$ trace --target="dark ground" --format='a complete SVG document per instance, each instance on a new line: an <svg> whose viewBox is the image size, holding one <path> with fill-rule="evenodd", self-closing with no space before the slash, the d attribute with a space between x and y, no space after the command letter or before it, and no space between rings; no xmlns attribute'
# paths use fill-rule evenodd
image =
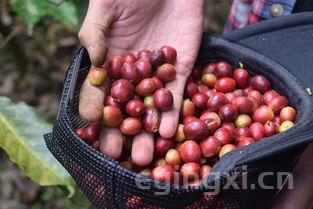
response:
<svg viewBox="0 0 313 209"><path fill-rule="evenodd" d="M0 89L0 96L6 96L16 101L24 101L28 104L37 108L47 120L52 122L54 120L57 110L63 77L74 50L79 46L75 29L47 18L36 27L32 36L28 36L26 32L26 28L23 23L6 9L6 5L7 1L1 0L0 5ZM60 209L75 208L58 188L52 187L40 188L29 180L14 164L9 161L8 157L4 152L0 150L0 209ZM205 25L206 31L212 34L220 34L228 11L231 0L207 0L206 13L206 21Z"/></svg>

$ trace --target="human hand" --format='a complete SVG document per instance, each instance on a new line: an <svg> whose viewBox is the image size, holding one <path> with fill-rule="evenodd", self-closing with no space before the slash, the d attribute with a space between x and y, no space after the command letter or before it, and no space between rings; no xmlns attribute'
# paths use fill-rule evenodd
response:
<svg viewBox="0 0 313 209"><path fill-rule="evenodd" d="M276 200L275 200L271 209L309 209L313 208L313 144L310 144L303 154L293 173L293 189L289 189L285 188L280 192Z"/></svg>
<svg viewBox="0 0 313 209"><path fill-rule="evenodd" d="M90 0L87 16L79 33L79 38L88 51L93 65L100 66L104 64L106 60L106 52L108 57L131 51L135 53L142 49L153 49L165 45L169 45L177 49L178 56L175 66L177 71L177 75L175 80L166 84L166 88L173 92L174 100L173 110L162 113L162 117L161 124L159 129L160 135L166 138L170 138L175 134L178 122L179 113L183 97L184 86L187 79L195 62L199 48L203 31L203 14L204 0L170 0L172 1L161 0ZM103 100L105 96L105 86L99 87L92 87L86 79L81 90L79 108L81 116L89 122L95 122L101 120L103 105ZM153 137L144 132L134 138L132 155L132 159L136 164L144 166L151 162L153 155ZM117 129L106 129L103 142L109 142L108 136L114 136L120 141L122 136ZM114 152L119 153L121 149L121 143L115 143L111 142L109 149Z"/></svg>

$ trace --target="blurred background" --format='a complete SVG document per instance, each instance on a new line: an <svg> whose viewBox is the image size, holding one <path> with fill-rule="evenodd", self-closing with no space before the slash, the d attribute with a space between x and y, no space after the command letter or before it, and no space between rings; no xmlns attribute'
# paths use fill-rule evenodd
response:
<svg viewBox="0 0 313 209"><path fill-rule="evenodd" d="M9 98L14 102L24 101L28 105L35 107L41 116L51 124L56 116L64 75L72 55L79 45L77 37L77 32L84 17L88 1L86 0L0 0L0 96L4 96ZM70 201L62 190L55 186L41 187L34 183L27 177L23 173L18 166L11 162L8 155L0 147L0 209L49 209L86 208L86 205L80 206ZM206 12L205 31L211 34L221 34L225 20L232 0L206 0Z"/></svg>

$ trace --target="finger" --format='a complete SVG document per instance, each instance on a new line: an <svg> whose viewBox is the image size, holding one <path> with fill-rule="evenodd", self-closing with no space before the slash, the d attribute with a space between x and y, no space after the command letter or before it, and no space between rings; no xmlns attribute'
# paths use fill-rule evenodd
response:
<svg viewBox="0 0 313 209"><path fill-rule="evenodd" d="M135 136L133 140L131 156L132 160L132 162L139 166L146 166L152 162L154 149L154 144L153 135L149 134L145 132L141 132L141 133Z"/></svg>
<svg viewBox="0 0 313 209"><path fill-rule="evenodd" d="M104 128L101 133L100 140L100 151L105 155L110 158L117 160L120 158L122 152L123 142L123 136L119 129L113 128Z"/></svg>
<svg viewBox="0 0 313 209"><path fill-rule="evenodd" d="M106 34L113 20L114 16L114 6L113 8L114 0L90 0L88 10L85 19L78 35L81 42L85 47L88 51L91 61L94 66L100 66L104 64L106 58L107 44L106 38Z"/></svg>
<svg viewBox="0 0 313 209"><path fill-rule="evenodd" d="M183 93L186 80L186 77L183 75L177 75L175 80L170 82L166 84L166 88L172 92L174 99L173 109L162 113L162 117L160 126L159 131L160 135L165 138L169 138L173 137L176 131L178 123L180 110L183 98Z"/></svg>
<svg viewBox="0 0 313 209"><path fill-rule="evenodd" d="M310 145L305 151L295 169L293 173L293 177L289 180L293 181L293 189L288 189L286 185L279 195L271 209L278 209L282 208L287 209L305 209L312 208L313 198L313 177L312 179L313 171L313 145Z"/></svg>
<svg viewBox="0 0 313 209"><path fill-rule="evenodd" d="M86 79L83 84L80 91L79 102L79 113L82 118L88 122L98 122L102 119L103 105L105 97L105 84L99 87L96 87L91 85L88 79Z"/></svg>

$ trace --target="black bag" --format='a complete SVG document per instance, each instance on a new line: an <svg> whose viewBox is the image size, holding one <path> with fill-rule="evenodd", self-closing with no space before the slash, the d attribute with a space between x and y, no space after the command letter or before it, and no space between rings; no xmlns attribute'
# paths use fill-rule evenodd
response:
<svg viewBox="0 0 313 209"><path fill-rule="evenodd" d="M222 38L212 37L204 35L198 63L203 64L213 61L226 60L236 68L241 61L252 74L261 73L270 79L275 89L286 95L291 103L298 111L297 121L295 127L287 131L225 155L213 168L214 175L209 175L206 181L207 187L203 186L199 189L168 187L164 184L162 188L152 179L141 176L139 179L146 189L139 189L135 183L138 178L136 173L119 166L117 162L96 151L76 136L74 132L78 128L86 125L78 113L78 100L80 88L87 74L90 64L86 50L81 48L74 57L64 80L64 88L57 119L54 125L53 132L45 135L46 144L53 154L73 177L81 189L96 208L217 208L221 209L254 208L264 208L281 188L276 186L282 184L276 180L278 175L285 174L292 171L301 153L306 146L313 141L312 124L312 98L308 88L313 86L313 77L311 70L313 63L311 56L313 49L312 41L313 33L313 15L308 13L289 16L263 22L226 35ZM235 186L229 187L229 182L235 182L242 188L243 177L247 180L248 189L239 189ZM156 195L155 192L162 192L169 188L169 193L165 195ZM258 183L260 179L260 173L267 189ZM216 189L225 187L228 189L222 189L216 194ZM264 172L270 172L263 176Z"/></svg>

